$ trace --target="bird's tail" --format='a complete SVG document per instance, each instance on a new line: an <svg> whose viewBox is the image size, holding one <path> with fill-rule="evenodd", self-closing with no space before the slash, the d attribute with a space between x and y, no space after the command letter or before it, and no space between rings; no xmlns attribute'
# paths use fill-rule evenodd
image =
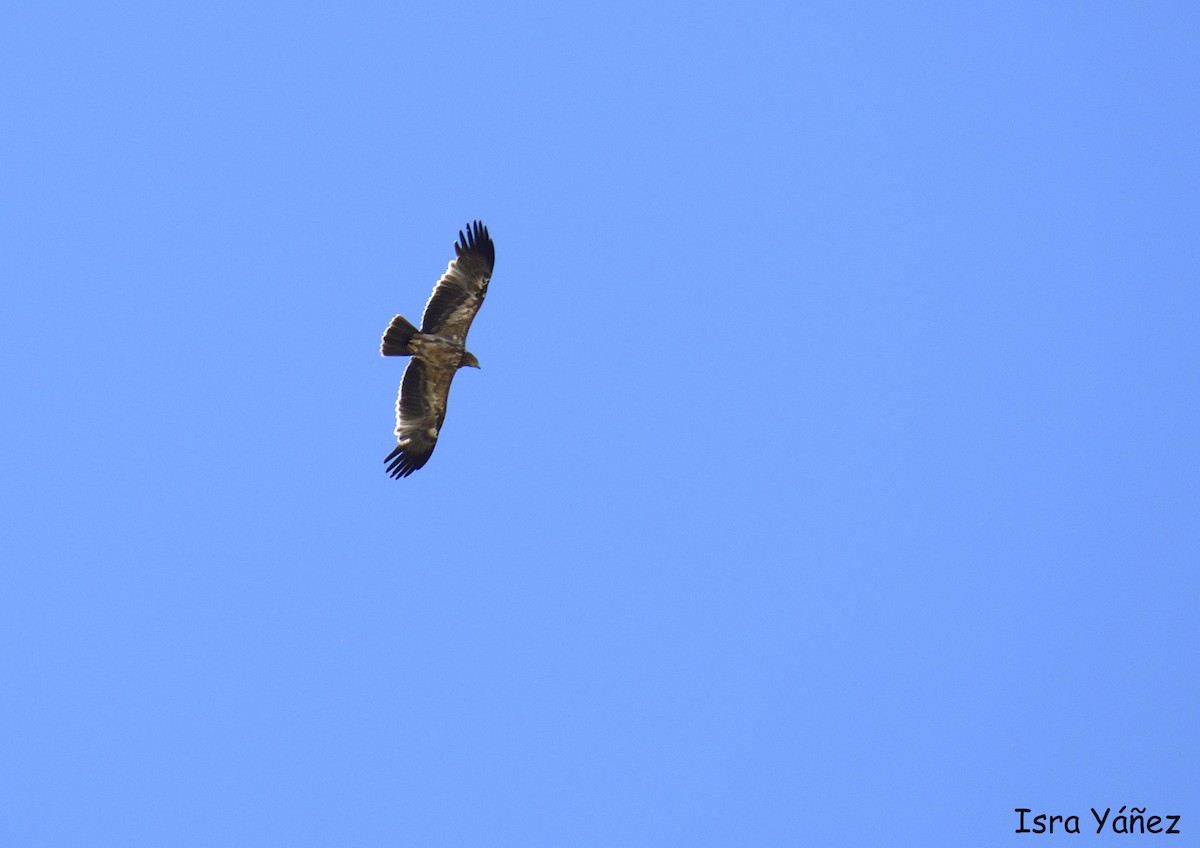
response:
<svg viewBox="0 0 1200 848"><path fill-rule="evenodd" d="M397 315L384 333L381 345L381 355L386 356L395 356L410 355L409 341L420 331L401 315Z"/></svg>

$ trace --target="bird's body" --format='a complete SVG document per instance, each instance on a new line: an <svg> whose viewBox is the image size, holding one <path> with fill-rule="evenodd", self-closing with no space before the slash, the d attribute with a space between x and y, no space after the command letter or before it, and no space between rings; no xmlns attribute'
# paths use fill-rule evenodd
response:
<svg viewBox="0 0 1200 848"><path fill-rule="evenodd" d="M424 465L432 453L444 420L451 381L460 367L479 367L478 359L465 348L466 334L485 297L494 264L494 247L485 225L477 221L460 234L455 246L456 256L436 286L426 306L420 330L398 314L383 335L381 353L385 356L412 356L403 376L397 404L396 447L386 458L389 474L394 478L407 476Z"/></svg>

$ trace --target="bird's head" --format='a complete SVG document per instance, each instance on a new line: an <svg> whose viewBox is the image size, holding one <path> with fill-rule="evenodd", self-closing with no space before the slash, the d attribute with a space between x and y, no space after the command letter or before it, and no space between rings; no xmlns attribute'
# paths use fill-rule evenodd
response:
<svg viewBox="0 0 1200 848"><path fill-rule="evenodd" d="M477 369L481 368L480 364L475 355L468 351L464 351L460 365L460 367L472 367Z"/></svg>

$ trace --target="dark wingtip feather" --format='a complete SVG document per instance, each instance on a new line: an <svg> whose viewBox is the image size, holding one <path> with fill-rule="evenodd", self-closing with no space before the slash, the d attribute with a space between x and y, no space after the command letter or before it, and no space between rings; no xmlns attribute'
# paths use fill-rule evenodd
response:
<svg viewBox="0 0 1200 848"><path fill-rule="evenodd" d="M414 471L422 467L428 461L428 456L421 457L405 451L402 445L398 444L384 460L387 465L387 472L394 480L411 475Z"/></svg>
<svg viewBox="0 0 1200 848"><path fill-rule="evenodd" d="M459 230L459 240L455 245L456 255L461 256L465 255L478 257L486 261L489 268L494 268L495 254L494 244L491 239L486 226L481 221L477 220L468 224L465 231Z"/></svg>

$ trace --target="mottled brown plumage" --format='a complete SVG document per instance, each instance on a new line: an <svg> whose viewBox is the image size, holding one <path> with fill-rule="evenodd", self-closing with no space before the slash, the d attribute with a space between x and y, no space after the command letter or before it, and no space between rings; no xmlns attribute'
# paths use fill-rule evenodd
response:
<svg viewBox="0 0 1200 848"><path fill-rule="evenodd" d="M465 349L465 340L472 322L486 295L495 257L494 245L484 224L477 221L461 232L455 246L456 256L436 285L426 306L419 330L399 314L394 318L382 337L381 354L385 356L412 356L403 377L396 407L396 447L386 458L388 473L394 478L405 477L425 464L432 453L444 420L450 385L459 367L480 367L477 358Z"/></svg>

